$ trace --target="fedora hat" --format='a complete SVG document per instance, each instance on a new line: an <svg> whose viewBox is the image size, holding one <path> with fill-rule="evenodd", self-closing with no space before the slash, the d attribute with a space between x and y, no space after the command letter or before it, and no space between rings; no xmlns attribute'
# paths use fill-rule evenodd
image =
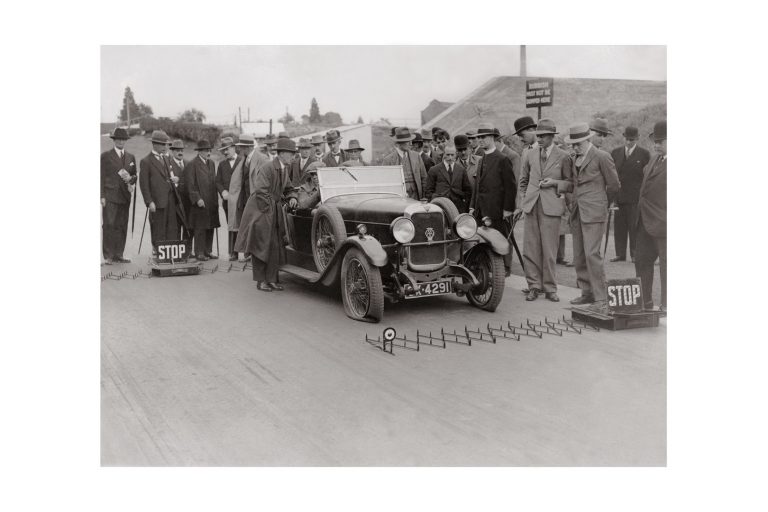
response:
<svg viewBox="0 0 768 512"><path fill-rule="evenodd" d="M108 136L112 139L119 140L128 140L130 137L127 130L124 128L115 128L114 131Z"/></svg>
<svg viewBox="0 0 768 512"><path fill-rule="evenodd" d="M569 127L568 133L564 139L564 142L571 144L580 142L589 139L595 135L590 131L590 126L586 123L575 123Z"/></svg>
<svg viewBox="0 0 768 512"><path fill-rule="evenodd" d="M300 138L299 141L298 145L298 149L310 149L312 148L312 144L310 143L309 139L305 138Z"/></svg>
<svg viewBox="0 0 768 512"><path fill-rule="evenodd" d="M654 127L654 131L649 135L654 141L659 142L667 139L667 120L662 120L664 121L659 121L655 123Z"/></svg>
<svg viewBox="0 0 768 512"><path fill-rule="evenodd" d="M546 119L540 119L538 123L536 131L536 135L553 135L558 133L555 124L553 120L544 118Z"/></svg>
<svg viewBox="0 0 768 512"><path fill-rule="evenodd" d="M211 145L209 141L204 139L200 139L197 143L195 150L197 151L201 151L210 150L212 149Z"/></svg>
<svg viewBox="0 0 768 512"><path fill-rule="evenodd" d="M487 135L491 135L495 137L496 135L496 129L489 123L481 123L478 127L477 133L477 137L483 137Z"/></svg>
<svg viewBox="0 0 768 512"><path fill-rule="evenodd" d="M422 129L421 132L421 136L424 141L429 141L433 140L432 133L431 131L426 129Z"/></svg>
<svg viewBox="0 0 768 512"><path fill-rule="evenodd" d="M239 146L254 146L255 144L255 140L253 136L254 135L246 134L241 134L238 139L238 142L234 145Z"/></svg>
<svg viewBox="0 0 768 512"><path fill-rule="evenodd" d="M477 138L477 135L475 131L469 131L465 133L468 140L475 139Z"/></svg>
<svg viewBox="0 0 768 512"><path fill-rule="evenodd" d="M394 137L395 142L408 142L413 140L414 136L407 127L396 127Z"/></svg>
<svg viewBox="0 0 768 512"><path fill-rule="evenodd" d="M269 133L266 137L264 141L265 144L272 144L276 143L278 139L277 138L274 133Z"/></svg>
<svg viewBox="0 0 768 512"><path fill-rule="evenodd" d="M423 144L424 142L423 138L421 134L417 132L416 131L413 135L414 137L412 141L412 144Z"/></svg>
<svg viewBox="0 0 768 512"><path fill-rule="evenodd" d="M355 139L351 139L348 144L348 149L347 147L346 151L352 151L356 150L363 151L366 149L362 147L361 148L359 141Z"/></svg>
<svg viewBox="0 0 768 512"><path fill-rule="evenodd" d="M469 138L467 135L459 134L454 137L454 144L457 150L461 150L466 149L469 145Z"/></svg>
<svg viewBox="0 0 768 512"><path fill-rule="evenodd" d="M639 131L637 127L630 126L626 126L623 135L626 139L635 140L639 137Z"/></svg>
<svg viewBox="0 0 768 512"><path fill-rule="evenodd" d="M340 131L333 129L329 130L326 134L326 142L330 144L337 141L341 139Z"/></svg>
<svg viewBox="0 0 768 512"><path fill-rule="evenodd" d="M590 129L599 133L605 136L612 135L612 132L608 129L608 125L606 120L602 118L595 118L590 125Z"/></svg>
<svg viewBox="0 0 768 512"><path fill-rule="evenodd" d="M218 150L223 150L234 145L234 139L231 137L223 137L221 140L221 146Z"/></svg>
<svg viewBox="0 0 768 512"><path fill-rule="evenodd" d="M177 139L172 142L171 147L172 150L183 150L185 146L184 145L183 141L181 139Z"/></svg>
<svg viewBox="0 0 768 512"><path fill-rule="evenodd" d="M162 130L154 130L151 136L151 142L157 144L169 144L170 140L169 136Z"/></svg>
<svg viewBox="0 0 768 512"><path fill-rule="evenodd" d="M313 135L311 139L311 144L314 145L318 145L324 143L325 141L322 135Z"/></svg>
<svg viewBox="0 0 768 512"><path fill-rule="evenodd" d="M282 151L286 151L294 153L297 153L296 144L293 140L286 138L281 138L277 140L277 145L276 150L278 153Z"/></svg>
<svg viewBox="0 0 768 512"><path fill-rule="evenodd" d="M394 138L395 134L395 132L398 127L394 126L392 126L390 130L390 137L393 138Z"/></svg>
<svg viewBox="0 0 768 512"><path fill-rule="evenodd" d="M514 121L515 135L519 135L520 132L526 129L532 127L536 129L537 125L532 118L533 117L528 116L524 116L519 118Z"/></svg>

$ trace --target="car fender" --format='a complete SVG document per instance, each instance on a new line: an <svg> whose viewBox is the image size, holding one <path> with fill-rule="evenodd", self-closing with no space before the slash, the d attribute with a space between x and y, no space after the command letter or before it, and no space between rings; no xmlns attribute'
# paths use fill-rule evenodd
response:
<svg viewBox="0 0 768 512"><path fill-rule="evenodd" d="M481 242L489 244L494 252L503 256L510 252L510 243L504 235L496 229L484 226L478 227L476 236L480 238Z"/></svg>
<svg viewBox="0 0 768 512"><path fill-rule="evenodd" d="M370 263L377 267L384 267L388 261L388 257L385 251L377 239L369 235L355 235L347 238L341 245L326 268L320 279L323 284L327 286L333 285L339 277L341 267L341 263L347 251L352 247L356 247L365 255Z"/></svg>

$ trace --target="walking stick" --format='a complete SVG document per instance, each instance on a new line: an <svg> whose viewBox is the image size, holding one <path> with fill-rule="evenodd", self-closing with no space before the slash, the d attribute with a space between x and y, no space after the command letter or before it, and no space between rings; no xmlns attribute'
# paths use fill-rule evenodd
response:
<svg viewBox="0 0 768 512"><path fill-rule="evenodd" d="M145 212L145 216L144 223L142 227L142 230L139 247L138 254L140 254L142 242L143 242L143 237L147 219L149 210L148 207Z"/></svg>
<svg viewBox="0 0 768 512"><path fill-rule="evenodd" d="M608 218L605 236L605 242L604 246L603 255L604 257L607 256L607 249L609 240L609 236L611 221L613 214L615 208L609 208L608 213Z"/></svg>
<svg viewBox="0 0 768 512"><path fill-rule="evenodd" d="M135 223L136 198L138 194L138 187L134 187L133 198L133 211L132 215L131 234L131 238L133 239Z"/></svg>
<svg viewBox="0 0 768 512"><path fill-rule="evenodd" d="M220 252L219 243L218 232L218 228L215 228L216 243L217 251L217 256L221 257Z"/></svg>
<svg viewBox="0 0 768 512"><path fill-rule="evenodd" d="M510 225L510 229L509 234L506 239L511 243L521 265L524 271L525 269L523 260L518 246L514 237L513 232L515 226L517 222L517 220L510 221L506 220Z"/></svg>

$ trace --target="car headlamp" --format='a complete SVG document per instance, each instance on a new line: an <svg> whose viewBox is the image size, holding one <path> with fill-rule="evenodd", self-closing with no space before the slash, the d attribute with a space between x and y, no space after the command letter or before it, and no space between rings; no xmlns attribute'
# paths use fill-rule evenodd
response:
<svg viewBox="0 0 768 512"><path fill-rule="evenodd" d="M400 217L391 222L391 229L393 236L398 243L408 243L412 241L415 235L415 227L413 223L410 219L404 217Z"/></svg>
<svg viewBox="0 0 768 512"><path fill-rule="evenodd" d="M466 213L461 213L456 219L454 225L454 231L461 239L467 240L473 237L477 231L477 223L473 216Z"/></svg>

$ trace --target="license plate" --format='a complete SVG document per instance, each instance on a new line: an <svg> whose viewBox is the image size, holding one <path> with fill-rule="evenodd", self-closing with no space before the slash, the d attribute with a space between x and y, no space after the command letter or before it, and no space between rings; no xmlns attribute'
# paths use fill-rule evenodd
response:
<svg viewBox="0 0 768 512"><path fill-rule="evenodd" d="M410 298L448 294L452 293L452 281L447 279L432 282L418 283L416 289L407 297Z"/></svg>

